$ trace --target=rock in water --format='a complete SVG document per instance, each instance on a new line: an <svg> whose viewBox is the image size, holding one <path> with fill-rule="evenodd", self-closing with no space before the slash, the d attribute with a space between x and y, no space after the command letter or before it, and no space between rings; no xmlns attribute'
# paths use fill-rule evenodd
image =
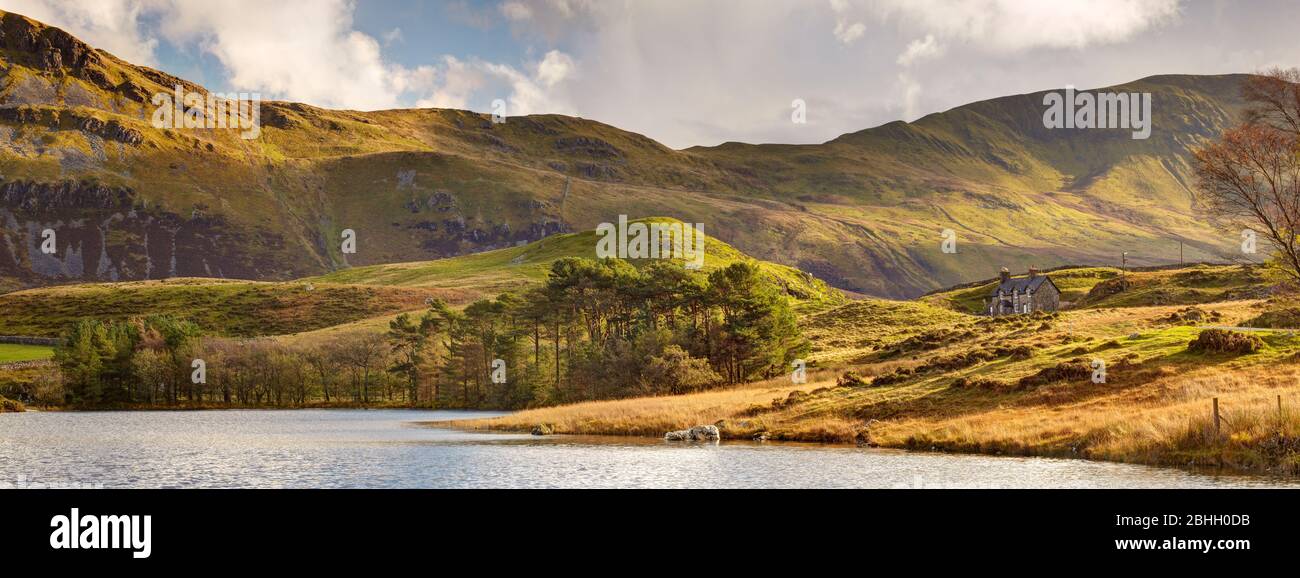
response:
<svg viewBox="0 0 1300 578"><path fill-rule="evenodd" d="M531 435L538 436L546 436L554 434L552 427L546 424L540 424L531 429Z"/></svg>
<svg viewBox="0 0 1300 578"><path fill-rule="evenodd" d="M667 441L719 441L721 438L719 428L713 425L702 425L693 427L688 430L683 430L667 432L663 438Z"/></svg>
<svg viewBox="0 0 1300 578"><path fill-rule="evenodd" d="M694 427L689 430L690 437L692 441L717 441L721 439L719 427L712 425L703 425Z"/></svg>
<svg viewBox="0 0 1300 578"><path fill-rule="evenodd" d="M667 441L689 441L689 430L682 430L680 431L675 431L667 432L663 438Z"/></svg>

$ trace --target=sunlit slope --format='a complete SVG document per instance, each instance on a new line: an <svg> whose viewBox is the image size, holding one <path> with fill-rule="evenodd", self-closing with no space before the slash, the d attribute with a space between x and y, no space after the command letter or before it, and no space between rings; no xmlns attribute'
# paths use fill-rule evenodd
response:
<svg viewBox="0 0 1300 578"><path fill-rule="evenodd" d="M198 279L174 279L165 281L107 283L39 288L0 295L0 335L56 337L70 325L81 319L118 320L155 315L168 315L193 321L208 334L235 336L267 336L314 330L365 319L389 313L423 308L428 298L440 298L456 303L464 303L465 295L455 291L389 287L348 286L322 283L276 283Z"/></svg>
<svg viewBox="0 0 1300 578"><path fill-rule="evenodd" d="M1167 305L1188 305L1264 298L1271 294L1284 280L1279 272L1261 266L1245 265L1217 265L1198 264L1187 266L1123 271L1118 268L1102 267L1075 267L1044 272L1061 291L1062 306L1066 308L1085 308L1132 307ZM996 285L998 279L990 279L923 296L919 301L961 312L974 314L981 313L987 305L986 300Z"/></svg>
<svg viewBox="0 0 1300 578"><path fill-rule="evenodd" d="M309 279L316 282L434 288L478 293L487 296L543 282L553 262L566 257L595 258L599 236L594 230L578 233L560 234L526 245L439 260L356 267ZM783 288L788 295L809 306L830 306L844 301L842 294L814 276L793 268L753 259L728 244L708 236L706 231L704 244L705 254L701 271L705 273L739 262L756 262L769 279ZM681 223L673 219L654 218L637 220L630 223ZM653 261L649 259L628 259L629 264L640 266Z"/></svg>

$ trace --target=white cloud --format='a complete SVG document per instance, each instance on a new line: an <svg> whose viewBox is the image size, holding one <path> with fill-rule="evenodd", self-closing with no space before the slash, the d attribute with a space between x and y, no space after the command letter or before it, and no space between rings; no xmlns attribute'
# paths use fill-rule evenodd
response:
<svg viewBox="0 0 1300 578"><path fill-rule="evenodd" d="M1179 14L1179 0L1057 0L1046 2L1031 0L877 0L869 6L883 19L897 18L904 25L918 27L941 38L959 39L989 50L1012 52L1036 48L1083 48L1093 45L1121 42L1176 19Z"/></svg>
<svg viewBox="0 0 1300 578"><path fill-rule="evenodd" d="M467 109L472 95L485 84L485 78L481 71L450 55L443 57L440 69L440 81L436 82L436 87L430 95L417 101L415 106L423 108L446 108Z"/></svg>
<svg viewBox="0 0 1300 578"><path fill-rule="evenodd" d="M531 19L533 15L532 9L526 4L520 1L508 1L500 5L500 12L508 19L514 21L522 21Z"/></svg>
<svg viewBox="0 0 1300 578"><path fill-rule="evenodd" d="M403 33L400 27L396 27L382 35L385 47L394 43L400 43L405 41Z"/></svg>
<svg viewBox="0 0 1300 578"><path fill-rule="evenodd" d="M237 89L262 92L264 96L304 102L326 107L371 110L400 106L400 93L418 87L412 71L384 59L379 41L352 28L352 3L344 0L280 0L276 2L257 0L227 0L217 3L168 0L162 35L176 45L197 45L220 61L228 71L230 83Z"/></svg>
<svg viewBox="0 0 1300 578"><path fill-rule="evenodd" d="M900 66L909 67L919 61L940 56L943 50L932 34L927 34L924 38L916 39L909 43L904 52L898 57L896 61Z"/></svg>
<svg viewBox="0 0 1300 578"><path fill-rule="evenodd" d="M553 87L567 79L574 73L575 65L571 57L557 50L552 50L547 53L542 61L538 66L537 79L548 88Z"/></svg>
<svg viewBox="0 0 1300 578"><path fill-rule="evenodd" d="M833 32L835 38L844 44L851 44L865 34L866 30L866 26L860 22L853 22L846 16L851 7L847 0L829 0L832 11L836 14L835 25Z"/></svg>
<svg viewBox="0 0 1300 578"><path fill-rule="evenodd" d="M499 98L507 103L507 116L514 116L543 113L576 114L575 110L566 97L567 83L575 77L577 66L571 56L553 49L539 62L530 64L525 71L506 64L488 62L476 59L465 61L449 55L443 56L437 71L437 76L432 93L416 102L418 107L470 109L475 102L482 104Z"/></svg>

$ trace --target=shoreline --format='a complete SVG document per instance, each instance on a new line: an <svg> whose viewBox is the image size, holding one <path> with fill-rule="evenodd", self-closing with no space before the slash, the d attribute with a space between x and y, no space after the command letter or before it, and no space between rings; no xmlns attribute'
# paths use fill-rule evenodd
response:
<svg viewBox="0 0 1300 578"><path fill-rule="evenodd" d="M628 440L636 440L645 444L668 443L684 447L703 444L727 444L801 446L812 448L876 450L919 455L948 456L959 456L1080 461L1176 470L1192 474L1216 477L1237 477L1291 481L1300 480L1298 475L1271 471L1235 468L1229 465L1185 464L1117 460L1083 456L1075 454L1037 453L1011 453L955 450L938 447L925 448L917 447L874 445L840 441L822 441L776 438L758 440L739 437L724 437L716 442L666 442L662 436L622 433L585 433L555 433L534 437L543 438L610 438ZM498 418L476 418L478 419L425 422L413 422L420 426L472 433L495 433L517 435L530 435L530 431L519 429L491 427L470 427L473 422L490 420Z"/></svg>
<svg viewBox="0 0 1300 578"><path fill-rule="evenodd" d="M1276 424L1276 399L1282 397L1290 408L1300 396L1300 367L1281 372L1272 367L1254 367L1161 377L1167 380L1192 380L1196 390L1205 382L1217 386L1230 428L1214 439L1207 405L1198 396L1171 395L1167 390L1151 400L1152 389L1166 390L1162 382L1127 385L1061 384L1027 392L1003 393L957 389L942 381L878 387L838 385L824 381L795 386L777 381L684 395L590 402L521 411L499 418L439 421L436 426L471 431L497 431L528 435L535 427L554 435L598 435L661 439L666 432L714 424L724 441L761 440L879 448L945 454L1072 459L1252 475L1300 478L1300 465L1291 449L1299 442L1288 424Z"/></svg>

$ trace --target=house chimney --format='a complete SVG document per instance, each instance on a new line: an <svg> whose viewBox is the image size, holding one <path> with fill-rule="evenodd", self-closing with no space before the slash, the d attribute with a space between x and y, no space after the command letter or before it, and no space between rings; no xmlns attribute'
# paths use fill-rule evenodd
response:
<svg viewBox="0 0 1300 578"><path fill-rule="evenodd" d="M1028 277L1032 279L1038 276L1039 272L1038 268L1031 265L1028 269Z"/></svg>
<svg viewBox="0 0 1300 578"><path fill-rule="evenodd" d="M1010 280L1011 276L1009 269L1003 266L1000 271L1000 279L1002 283L1006 283Z"/></svg>

